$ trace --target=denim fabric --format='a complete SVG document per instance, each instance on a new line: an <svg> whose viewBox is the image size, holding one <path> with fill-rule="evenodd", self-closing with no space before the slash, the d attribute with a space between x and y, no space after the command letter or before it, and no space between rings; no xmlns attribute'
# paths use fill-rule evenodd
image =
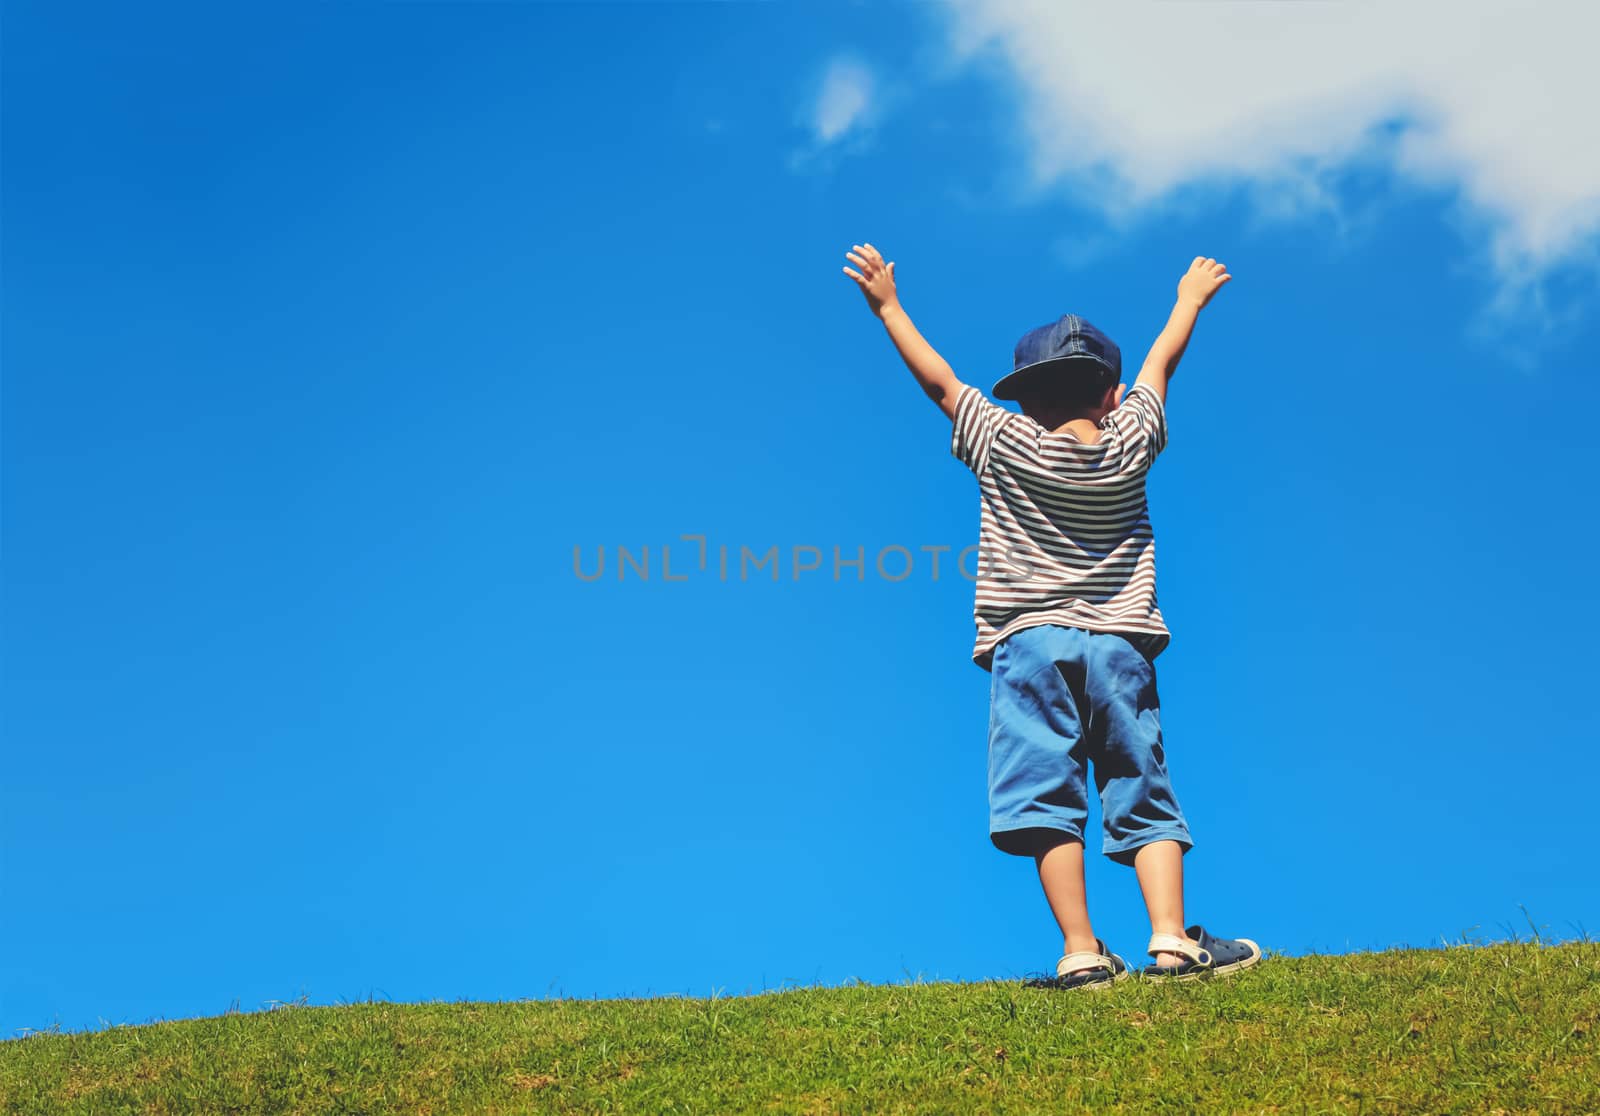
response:
<svg viewBox="0 0 1600 1116"><path fill-rule="evenodd" d="M1032 856L1067 836L1083 842L1087 813L1086 783L1091 762L1100 799L1104 832L1102 852L1118 863L1131 864L1134 851L1147 843L1168 838L1180 842L1185 853L1194 845L1165 768L1154 665L1123 636L1056 625L1040 625L1019 630L997 645L992 665L988 769L991 841L1001 852Z"/></svg>
<svg viewBox="0 0 1600 1116"><path fill-rule="evenodd" d="M1078 315L1068 313L1057 320L1038 327L1023 335L1014 348L1014 370L996 382L991 393L995 399L1016 400L1018 389L1038 376L1094 377L1104 388L1116 383L1121 373L1120 349L1106 334Z"/></svg>

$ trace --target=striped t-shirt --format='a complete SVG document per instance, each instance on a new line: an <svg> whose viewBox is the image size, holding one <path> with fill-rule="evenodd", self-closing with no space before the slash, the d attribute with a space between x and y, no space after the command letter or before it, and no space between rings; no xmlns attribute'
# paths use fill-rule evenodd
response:
<svg viewBox="0 0 1600 1116"><path fill-rule="evenodd" d="M1152 387L1136 384L1100 423L1101 439L1091 445L1066 432L1051 432L1032 419L993 404L969 384L959 392L950 448L978 477L981 494L979 557L974 614L977 631L973 660L990 670L995 646L1013 632L1036 625L1057 624L1122 634L1152 660L1171 638L1156 601L1154 542L1145 493L1146 472L1167 441L1163 401Z"/></svg>

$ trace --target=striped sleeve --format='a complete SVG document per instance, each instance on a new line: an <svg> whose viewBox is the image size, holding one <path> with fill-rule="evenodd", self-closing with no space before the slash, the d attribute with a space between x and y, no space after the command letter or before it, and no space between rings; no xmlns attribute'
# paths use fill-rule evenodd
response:
<svg viewBox="0 0 1600 1116"><path fill-rule="evenodd" d="M1107 417L1106 421L1122 443L1122 472L1142 471L1148 468L1166 445L1167 427L1163 400L1155 389L1145 384L1136 384L1125 396L1121 403Z"/></svg>
<svg viewBox="0 0 1600 1116"><path fill-rule="evenodd" d="M976 387L964 385L959 394L953 422L951 452L977 474L982 474L987 467L991 447L997 434L1008 418L1013 417L1014 413L992 403Z"/></svg>

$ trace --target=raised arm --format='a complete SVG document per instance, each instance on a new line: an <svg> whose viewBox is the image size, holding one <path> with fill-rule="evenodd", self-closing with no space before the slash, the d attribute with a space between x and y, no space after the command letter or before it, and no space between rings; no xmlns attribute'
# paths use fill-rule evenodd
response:
<svg viewBox="0 0 1600 1116"><path fill-rule="evenodd" d="M1164 401L1168 384L1186 347L1199 314L1219 288L1232 278L1226 272L1226 266L1212 258L1196 257L1188 271L1179 281L1177 301L1165 326L1151 347L1135 382L1152 387Z"/></svg>
<svg viewBox="0 0 1600 1116"><path fill-rule="evenodd" d="M925 393L953 420L958 396L963 385L956 377L951 367L921 335L899 302L896 294L892 261L886 264L878 250L869 244L854 245L847 257L861 268L860 272L844 266L843 272L857 283L874 314L880 319L906 365Z"/></svg>

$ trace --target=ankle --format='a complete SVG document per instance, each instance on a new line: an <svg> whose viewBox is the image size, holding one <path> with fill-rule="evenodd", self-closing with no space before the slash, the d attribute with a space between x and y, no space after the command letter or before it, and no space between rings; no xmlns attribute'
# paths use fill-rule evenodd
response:
<svg viewBox="0 0 1600 1116"><path fill-rule="evenodd" d="M1063 953L1086 952L1097 952L1099 947L1096 937L1091 933L1086 936L1072 935L1063 938Z"/></svg>

